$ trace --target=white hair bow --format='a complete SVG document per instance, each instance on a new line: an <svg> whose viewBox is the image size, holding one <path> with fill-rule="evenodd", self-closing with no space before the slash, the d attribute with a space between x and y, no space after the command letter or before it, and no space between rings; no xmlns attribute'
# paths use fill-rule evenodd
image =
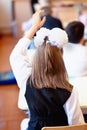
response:
<svg viewBox="0 0 87 130"><path fill-rule="evenodd" d="M68 38L67 33L63 30L59 28L54 28L51 30L47 29L43 27L41 28L39 28L41 29L36 32L36 36L34 37L34 41L35 47L37 47L43 44L45 36L46 37L47 36L49 40L49 42L53 45L55 45L59 47L60 48L61 48L68 42Z"/></svg>

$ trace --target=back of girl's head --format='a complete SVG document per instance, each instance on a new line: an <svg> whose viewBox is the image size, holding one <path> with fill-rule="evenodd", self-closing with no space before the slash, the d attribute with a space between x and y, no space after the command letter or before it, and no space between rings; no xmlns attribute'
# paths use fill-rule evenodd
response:
<svg viewBox="0 0 87 130"><path fill-rule="evenodd" d="M78 21L74 21L70 23L66 26L65 31L67 32L68 36L69 43L70 42L75 43L79 43L82 38L84 35L84 27L83 23L82 23Z"/></svg>
<svg viewBox="0 0 87 130"><path fill-rule="evenodd" d="M33 62L32 71L31 77L33 85L37 88L50 87L50 88L63 87L61 88L65 87L66 85L64 86L64 82L65 84L67 83L66 78L66 71L62 57L61 51L60 50L57 46L51 45L51 43L50 42L45 40L43 44L37 48Z"/></svg>

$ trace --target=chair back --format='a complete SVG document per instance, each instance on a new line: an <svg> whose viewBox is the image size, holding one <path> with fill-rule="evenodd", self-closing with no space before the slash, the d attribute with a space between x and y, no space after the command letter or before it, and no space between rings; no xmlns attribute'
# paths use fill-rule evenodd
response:
<svg viewBox="0 0 87 130"><path fill-rule="evenodd" d="M44 127L40 130L87 130L87 124L86 123L84 124L77 125L65 126L61 126L49 127Z"/></svg>

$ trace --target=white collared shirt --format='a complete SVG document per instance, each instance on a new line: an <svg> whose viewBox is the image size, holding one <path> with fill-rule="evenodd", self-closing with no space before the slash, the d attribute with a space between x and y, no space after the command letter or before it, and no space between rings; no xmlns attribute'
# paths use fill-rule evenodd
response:
<svg viewBox="0 0 87 130"><path fill-rule="evenodd" d="M66 69L69 77L76 77L83 76L87 76L87 46L84 46L79 43L77 44L71 43L67 43L63 48L63 57Z"/></svg>

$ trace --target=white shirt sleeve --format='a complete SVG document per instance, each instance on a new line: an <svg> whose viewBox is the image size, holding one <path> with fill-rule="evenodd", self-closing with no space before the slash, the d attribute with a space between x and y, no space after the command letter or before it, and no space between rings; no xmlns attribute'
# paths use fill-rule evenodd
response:
<svg viewBox="0 0 87 130"><path fill-rule="evenodd" d="M71 95L67 101L64 105L64 109L67 115L68 119L68 124L71 125L76 124L80 124L85 123L84 119L80 106L78 96L78 94L75 88L75 86L72 91Z"/></svg>
<svg viewBox="0 0 87 130"><path fill-rule="evenodd" d="M24 37L20 39L17 44L14 48L10 56L10 64L15 77L17 82L18 87L20 88L18 102L18 107L23 110L28 110L28 106L24 95L26 90L26 84L27 80L31 73L32 65L32 61L35 51L35 49L31 49L29 50L27 49L30 43L30 40L28 38Z"/></svg>
<svg viewBox="0 0 87 130"><path fill-rule="evenodd" d="M17 83L19 87L19 88L24 87L26 87L26 82L28 78L31 73L31 69L32 65L31 67L31 61L30 63L28 57L27 52L30 50L27 49L30 42L30 40L29 39L24 37L25 38L21 38L18 42L16 46L14 48L10 56L10 62L12 70L17 81Z"/></svg>

